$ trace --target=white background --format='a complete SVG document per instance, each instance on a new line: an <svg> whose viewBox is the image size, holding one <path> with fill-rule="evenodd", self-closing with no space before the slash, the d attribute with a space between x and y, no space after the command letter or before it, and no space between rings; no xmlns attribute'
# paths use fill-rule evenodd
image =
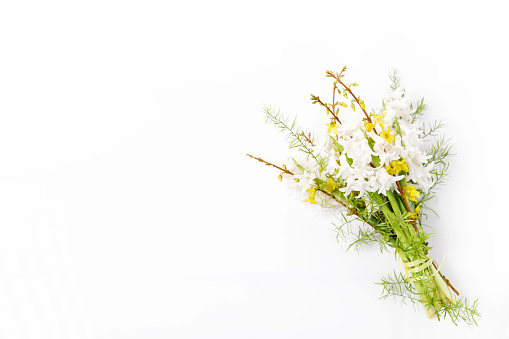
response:
<svg viewBox="0 0 509 339"><path fill-rule="evenodd" d="M255 1L7 1L0 5L0 338L387 338L509 338L507 189L508 80L507 21L502 1ZM414 100L424 96L429 106L428 117L445 118L455 147L450 180L433 203L441 217L429 219L435 230L432 254L439 261L446 254L442 271L460 291L473 300L479 298L483 317L476 328L428 320L424 313L390 300L380 301L379 277L402 267L391 255L372 248L359 254L336 242L332 215L320 215L295 198L277 181L278 172L246 157L247 152L277 163L285 159L289 151L283 136L266 123L260 109L264 104L277 106L288 116L298 115L302 125L318 127L316 133L324 133L327 121L322 109L309 103L310 93L329 99L331 84L324 70L339 70L347 64L347 80L361 84L357 89L369 108L378 108L389 83L387 75L392 66L399 68L408 96Z"/></svg>

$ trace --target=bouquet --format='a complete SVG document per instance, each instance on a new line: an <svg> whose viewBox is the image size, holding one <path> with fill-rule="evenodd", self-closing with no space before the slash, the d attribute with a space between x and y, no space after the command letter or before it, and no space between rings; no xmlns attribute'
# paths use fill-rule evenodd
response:
<svg viewBox="0 0 509 339"><path fill-rule="evenodd" d="M311 132L304 132L298 125L270 106L263 108L267 120L287 135L290 147L298 150L301 158L290 157L284 163L277 165L247 154L255 159L279 170L279 180L289 185L305 203L340 212L341 224L335 225L341 238L351 234L355 238L349 247L359 248L377 242L382 251L391 251L402 264L405 272L393 273L383 278L379 284L383 287L382 297L397 296L423 306L428 317L440 319L448 316L456 325L460 320L472 325L480 315L477 309L478 299L470 304L465 297L459 297L459 293L440 271L441 266L430 257L429 233L425 232L423 219L430 208L426 205L434 195L436 188L443 183L449 171L449 165L446 161L451 149L448 139L437 134L444 125L440 120L424 125L420 119L426 107L423 99L413 103L409 103L400 84L400 79L396 69L390 74L391 90L383 99L381 108L368 113L364 101L354 93L355 82L348 84L344 81L346 66L338 74L327 70L326 74L333 82L332 103L324 103L319 96L311 95L312 103L322 105L330 119L325 136L317 141ZM347 124L340 113L344 108L359 112L360 117L357 121Z"/></svg>

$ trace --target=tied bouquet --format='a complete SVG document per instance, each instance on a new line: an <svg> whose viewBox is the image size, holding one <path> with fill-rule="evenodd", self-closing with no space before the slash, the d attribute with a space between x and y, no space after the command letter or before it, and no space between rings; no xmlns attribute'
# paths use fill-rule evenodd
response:
<svg viewBox="0 0 509 339"><path fill-rule="evenodd" d="M379 284L383 287L382 298L397 297L422 305L428 317L440 319L448 316L456 324L462 320L471 326L480 315L477 309L478 301L471 303L457 291L440 270L441 266L430 257L429 233L425 231L424 219L431 208L426 205L434 196L436 188L443 183L449 172L449 165L446 160L450 153L451 148L446 137L437 133L444 125L439 119L426 125L419 120L426 108L423 99L410 104L400 84L400 79L396 70L390 73L391 91L383 97L381 108L368 113L364 101L353 92L358 83L345 83L345 67L339 72L326 71L326 75L333 81L332 103L324 103L319 96L311 95L312 103L322 105L330 118L325 136L317 141L311 132L306 132L276 109L269 107L263 108L267 121L286 134L290 147L298 150L301 158L290 157L284 163L277 165L248 154L252 158L279 170L279 180L289 185L304 202L326 209L340 212L340 224L335 225L340 238L355 237L349 246L359 249L366 245L378 243L382 251L392 252L403 265L404 271L383 277ZM361 117L349 125L340 116L343 109L357 110Z"/></svg>

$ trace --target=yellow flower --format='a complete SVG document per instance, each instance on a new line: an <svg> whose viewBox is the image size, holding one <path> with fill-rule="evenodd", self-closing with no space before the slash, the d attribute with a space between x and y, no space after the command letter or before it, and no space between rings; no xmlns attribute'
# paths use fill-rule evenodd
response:
<svg viewBox="0 0 509 339"><path fill-rule="evenodd" d="M337 135L337 131L338 127L336 124L332 123L331 124L327 124L327 126L329 126L327 133L328 134L332 133L330 132L333 131L335 135L336 133Z"/></svg>
<svg viewBox="0 0 509 339"><path fill-rule="evenodd" d="M409 218L416 220L419 218L418 214L420 210L420 208L418 205L414 210L414 212L409 215Z"/></svg>
<svg viewBox="0 0 509 339"><path fill-rule="evenodd" d="M402 158L404 159L395 162L395 166L393 165L398 171L398 172L405 171L403 172L407 172L409 171L408 167L406 163L406 158Z"/></svg>
<svg viewBox="0 0 509 339"><path fill-rule="evenodd" d="M331 178L329 178L327 182L324 185L326 191L328 192L332 192L337 187L334 180Z"/></svg>
<svg viewBox="0 0 509 339"><path fill-rule="evenodd" d="M392 167L391 164L386 166L386 172L391 175L395 175L399 173L399 172L396 171L395 168Z"/></svg>
<svg viewBox="0 0 509 339"><path fill-rule="evenodd" d="M402 171L407 172L409 171L408 167L406 163L406 158L401 159L403 160L393 161L392 161L390 165L386 166L386 170L388 174L394 175L398 174Z"/></svg>
<svg viewBox="0 0 509 339"><path fill-rule="evenodd" d="M386 112L380 115L373 115L374 120L376 125L377 122L382 128L383 129L384 122L385 124L383 117L388 113Z"/></svg>
<svg viewBox="0 0 509 339"><path fill-rule="evenodd" d="M316 188L312 187L309 189L305 191L310 193L308 199L302 201L306 202L310 202L311 204L315 204L317 203L314 198L314 197L316 193Z"/></svg>
<svg viewBox="0 0 509 339"><path fill-rule="evenodd" d="M405 186L404 189L403 189L405 197L412 201L417 202L417 198L421 197L420 196L420 192L418 192L414 186L409 185Z"/></svg>
<svg viewBox="0 0 509 339"><path fill-rule="evenodd" d="M380 136L383 138L390 144L396 139L394 135L390 134L391 128L391 126L388 126L388 128L380 133Z"/></svg>
<svg viewBox="0 0 509 339"><path fill-rule="evenodd" d="M371 132L375 126L374 124L368 122L365 124L365 128L367 132Z"/></svg>

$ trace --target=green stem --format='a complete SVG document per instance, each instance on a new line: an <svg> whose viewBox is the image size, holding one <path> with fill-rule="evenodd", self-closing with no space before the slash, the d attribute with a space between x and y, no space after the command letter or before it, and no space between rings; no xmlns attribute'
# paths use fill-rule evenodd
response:
<svg viewBox="0 0 509 339"><path fill-rule="evenodd" d="M407 226L408 226L406 222L398 222L403 220L403 214L406 209L400 207L400 203L399 198L393 191L387 189L386 193L391 206L398 220L396 222L401 229L405 234L409 241L412 237L412 232L409 231ZM409 246L412 242L410 240L408 244Z"/></svg>
<svg viewBox="0 0 509 339"><path fill-rule="evenodd" d="M392 227L397 237L402 244L407 248L409 244L407 235L405 233L399 226L395 214L391 210L388 205L381 196L377 193L370 193L370 196L373 200L380 208L385 217L388 222Z"/></svg>
<svg viewBox="0 0 509 339"><path fill-rule="evenodd" d="M387 197L393 210L395 215L399 217L402 213L399 207L398 200L397 202L397 197L394 192L390 191L392 190L388 190L386 191Z"/></svg>
<svg viewBox="0 0 509 339"><path fill-rule="evenodd" d="M406 263L419 259L424 260L430 260L425 249L425 244L422 244L417 233L410 222L405 221L403 217L406 212L406 208L403 204L398 195L391 191L387 191L387 197L389 204L384 200L382 196L376 193L371 193L370 195L374 202L379 206L387 221L392 227L398 238L400 245L395 248L401 259ZM428 267L421 271L411 273L413 284L420 299L429 318L438 316L438 311L443 305L443 300L446 299L453 303L455 302L454 297L440 275L434 276L433 267Z"/></svg>
<svg viewBox="0 0 509 339"><path fill-rule="evenodd" d="M396 195L397 202L398 200L398 205L401 211L406 212L407 212L406 207L403 202L401 197L398 195L397 197Z"/></svg>

